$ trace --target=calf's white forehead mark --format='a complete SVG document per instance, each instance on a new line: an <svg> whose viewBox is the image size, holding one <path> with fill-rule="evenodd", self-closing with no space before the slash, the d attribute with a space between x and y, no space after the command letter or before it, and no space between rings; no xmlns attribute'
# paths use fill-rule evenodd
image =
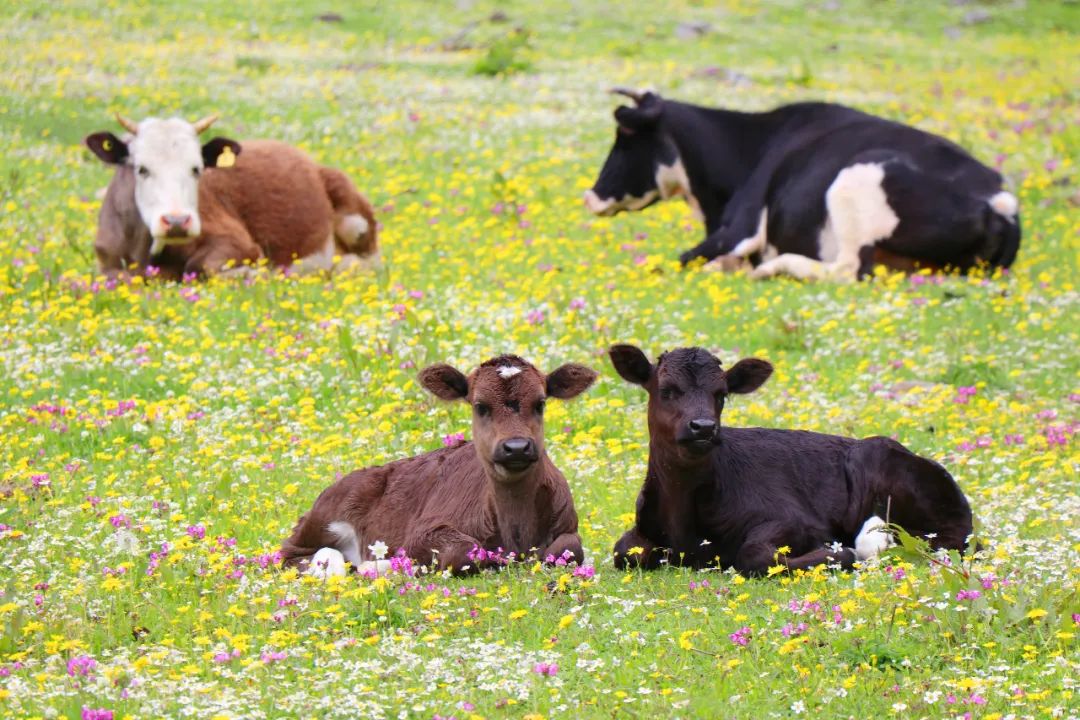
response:
<svg viewBox="0 0 1080 720"><path fill-rule="evenodd" d="M497 368L497 371L500 377L504 379L508 379L521 373L523 369L513 366L505 365Z"/></svg>
<svg viewBox="0 0 1080 720"><path fill-rule="evenodd" d="M1016 217L1018 210L1018 203L1017 199L1012 193L1005 191L1000 191L990 198L988 202L992 209L999 214L1011 219Z"/></svg>

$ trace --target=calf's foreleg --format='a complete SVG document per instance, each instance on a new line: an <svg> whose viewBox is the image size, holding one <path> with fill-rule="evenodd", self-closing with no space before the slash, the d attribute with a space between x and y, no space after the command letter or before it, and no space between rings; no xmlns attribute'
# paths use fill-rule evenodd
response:
<svg viewBox="0 0 1080 720"><path fill-rule="evenodd" d="M788 535L782 527L770 524L760 526L751 531L736 555L734 568L743 575L752 576L766 575L771 567L779 565L791 570L801 569L806 570L819 565L833 563L838 564L844 569L850 569L858 559L853 548L842 548L838 550L822 547L798 556L791 557L778 555L779 548L788 544L784 539Z"/></svg>
<svg viewBox="0 0 1080 720"><path fill-rule="evenodd" d="M542 553L541 559L545 559L552 557L557 561L564 553L569 552L568 561L574 561L580 564L584 561L584 554L580 538L577 533L566 533L557 537Z"/></svg>
<svg viewBox="0 0 1080 720"><path fill-rule="evenodd" d="M639 568L646 569L656 569L668 555L668 550L657 546L642 534L636 526L625 533L616 543L613 550L614 564L617 569Z"/></svg>

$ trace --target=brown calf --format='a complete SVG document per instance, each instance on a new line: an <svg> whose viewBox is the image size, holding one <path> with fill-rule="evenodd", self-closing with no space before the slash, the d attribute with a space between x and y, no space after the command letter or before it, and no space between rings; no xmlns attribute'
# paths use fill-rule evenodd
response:
<svg viewBox="0 0 1080 720"><path fill-rule="evenodd" d="M745 574L763 574L778 561L795 570L832 562L848 566L876 555L891 544L883 517L916 536L926 537L934 548L963 549L973 528L970 506L956 482L940 464L914 454L888 437L858 439L809 432L758 428L721 428L720 417L728 395L754 392L772 375L772 365L760 359L742 359L725 372L717 358L702 348L682 348L663 354L655 365L636 346L614 345L609 352L618 374L648 391L649 458L647 474L637 501L635 526L615 544L615 566L657 567L662 561L698 567L713 565L732 567ZM791 552L777 560L779 548L786 546Z"/></svg>
<svg viewBox="0 0 1080 720"><path fill-rule="evenodd" d="M546 376L518 356L504 355L485 362L468 377L447 364L436 364L420 372L420 383L443 401L466 400L473 408L473 441L373 468L354 471L323 491L309 512L301 517L282 549L285 565L300 565L319 575L343 574L346 560L355 568L374 559L369 546L381 542L420 563L459 574L483 568L493 562L481 551L499 549L517 556L564 557L582 562L583 554L572 497L566 480L547 455L544 445L543 410L547 398L570 399L585 391L598 376L592 369L576 364L565 364Z"/></svg>
<svg viewBox="0 0 1080 720"><path fill-rule="evenodd" d="M265 258L275 266L288 266L298 260L305 269L330 269L337 254L348 264L377 259L376 225L371 206L342 172L316 164L302 151L278 141L257 140L241 143L218 137L200 147L196 137L213 119L191 124L179 119L161 120L150 118L137 125L121 118L130 134L125 141L106 131L87 136L86 145L102 160L117 167L101 208L95 245L100 271L111 276L133 269L139 273L154 265L165 277L175 278L187 273L206 275Z"/></svg>

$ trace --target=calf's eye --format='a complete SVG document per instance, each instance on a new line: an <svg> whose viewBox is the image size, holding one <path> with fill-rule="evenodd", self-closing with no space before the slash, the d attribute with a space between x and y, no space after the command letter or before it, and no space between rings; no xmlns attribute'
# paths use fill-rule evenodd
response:
<svg viewBox="0 0 1080 720"><path fill-rule="evenodd" d="M491 407L484 403L477 403L474 407L476 414L481 417L487 417L491 412Z"/></svg>
<svg viewBox="0 0 1080 720"><path fill-rule="evenodd" d="M536 402L534 409L537 415L543 415L545 408L546 404L545 400L540 400Z"/></svg>
<svg viewBox="0 0 1080 720"><path fill-rule="evenodd" d="M192 169L192 173L195 178L199 178L199 177L201 173L201 169L198 167L193 167Z"/></svg>
<svg viewBox="0 0 1080 720"><path fill-rule="evenodd" d="M150 173L148 168L141 165L137 167L137 172L140 176L144 178L149 177Z"/></svg>
<svg viewBox="0 0 1080 720"><path fill-rule="evenodd" d="M660 389L660 397L665 400L670 400L678 398L681 394L678 388L672 387L664 387Z"/></svg>

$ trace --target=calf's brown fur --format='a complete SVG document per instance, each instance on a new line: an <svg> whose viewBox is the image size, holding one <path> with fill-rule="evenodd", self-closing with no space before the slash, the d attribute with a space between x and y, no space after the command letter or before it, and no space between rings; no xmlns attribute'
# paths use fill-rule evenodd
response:
<svg viewBox="0 0 1080 720"><path fill-rule="evenodd" d="M473 408L473 441L377 467L354 471L325 490L282 546L285 566L305 565L315 552L327 547L339 549L353 565L373 559L367 546L381 540L393 551L401 547L412 560L459 574L480 569L487 563L469 558L474 548L512 552L518 556L559 557L566 553L580 563L584 557L577 529L577 517L568 483L544 450L543 409L547 398L570 399L585 391L598 376L592 369L576 364L565 364L546 376L520 357L505 354L485 362L467 377L449 365L435 364L420 373L420 383L443 401L466 400Z"/></svg>

